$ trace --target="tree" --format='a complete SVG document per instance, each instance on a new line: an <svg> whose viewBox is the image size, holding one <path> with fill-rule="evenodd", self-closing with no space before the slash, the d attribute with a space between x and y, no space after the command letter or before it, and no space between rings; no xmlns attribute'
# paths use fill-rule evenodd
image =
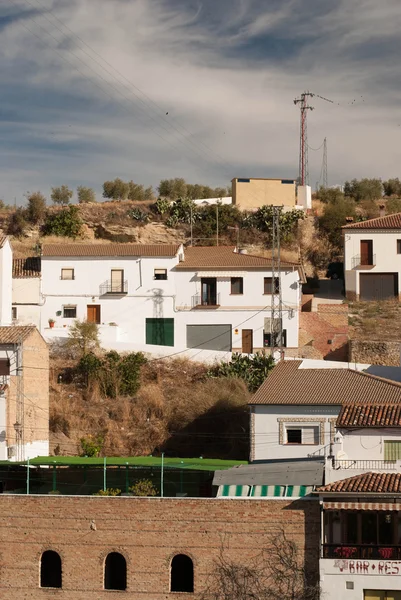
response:
<svg viewBox="0 0 401 600"><path fill-rule="evenodd" d="M22 237L25 233L27 225L26 214L26 210L21 207L19 207L15 212L11 214L8 224L7 231L8 234L18 237Z"/></svg>
<svg viewBox="0 0 401 600"><path fill-rule="evenodd" d="M342 247L342 231L341 227L347 223L347 217L355 218L355 204L353 200L349 198L344 198L343 200L339 201L335 204L330 203L325 206L323 214L319 219L319 227L326 235L332 245L339 249Z"/></svg>
<svg viewBox="0 0 401 600"><path fill-rule="evenodd" d="M401 212L401 199L399 198L390 198L387 202L386 209L386 213L389 214L394 214L400 212Z"/></svg>
<svg viewBox="0 0 401 600"><path fill-rule="evenodd" d="M99 338L99 329L97 324L89 321L76 319L70 328L67 342L67 346L74 351L77 351L83 357L95 349L99 347L100 343Z"/></svg>
<svg viewBox="0 0 401 600"><path fill-rule="evenodd" d="M42 231L43 235L49 235L64 236L74 238L78 237L80 235L83 223L80 217L78 207L71 204L70 206L54 214L47 214Z"/></svg>
<svg viewBox="0 0 401 600"><path fill-rule="evenodd" d="M57 187L51 187L51 198L54 204L64 205L68 205L73 195L73 191L66 185L64 185Z"/></svg>
<svg viewBox="0 0 401 600"><path fill-rule="evenodd" d="M92 188L83 186L78 186L77 189L77 195L79 204L92 203L96 202L96 198L94 190Z"/></svg>
<svg viewBox="0 0 401 600"><path fill-rule="evenodd" d="M364 178L360 180L354 179L351 181L346 181L344 185L344 195L353 198L357 202L364 200L373 200L380 199L383 194L383 185L381 180L373 178L372 179Z"/></svg>
<svg viewBox="0 0 401 600"><path fill-rule="evenodd" d="M401 194L401 183L399 179L400 178L393 178L383 182L384 194L384 195L388 197L393 196L400 196Z"/></svg>
<svg viewBox="0 0 401 600"><path fill-rule="evenodd" d="M26 214L28 221L33 224L37 224L43 221L45 217L46 209L46 199L42 193L38 191L27 195L28 204Z"/></svg>
<svg viewBox="0 0 401 600"><path fill-rule="evenodd" d="M176 179L165 180L161 180L158 189L160 196L170 198L171 200L175 200L179 198L187 196L187 184L183 178L174 178Z"/></svg>
<svg viewBox="0 0 401 600"><path fill-rule="evenodd" d="M112 181L108 181L104 182L103 187L103 197L106 198L119 201L126 200L130 192L130 185L119 178Z"/></svg>
<svg viewBox="0 0 401 600"><path fill-rule="evenodd" d="M338 188L324 188L322 185L317 192L317 197L321 202L326 203L334 203L344 198L344 193Z"/></svg>
<svg viewBox="0 0 401 600"><path fill-rule="evenodd" d="M252 560L245 564L235 563L225 556L225 549L223 548L208 581L206 588L200 595L200 600L319 600L321 591L318 581L313 580L308 573L298 547L295 542L287 538L283 529L276 534L269 537L269 547L263 550Z"/></svg>

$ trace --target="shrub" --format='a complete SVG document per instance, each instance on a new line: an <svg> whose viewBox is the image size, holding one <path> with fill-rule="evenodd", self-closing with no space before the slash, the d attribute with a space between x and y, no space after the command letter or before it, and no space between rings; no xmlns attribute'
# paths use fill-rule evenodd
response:
<svg viewBox="0 0 401 600"><path fill-rule="evenodd" d="M386 208L386 212L388 215L396 213L401 212L401 198L390 198L387 202Z"/></svg>
<svg viewBox="0 0 401 600"><path fill-rule="evenodd" d="M260 387L265 380L275 364L273 356L258 352L252 356L247 355L233 354L231 361L227 363L223 362L209 370L207 374L208 377L234 377L243 379L247 386L250 392L254 392Z"/></svg>
<svg viewBox="0 0 401 600"><path fill-rule="evenodd" d="M319 227L326 235L332 245L339 249L342 247L342 232L341 227L346 224L347 217L351 217L355 218L355 202L348 198L347 198L334 204L329 204L325 205L323 214L319 219Z"/></svg>
<svg viewBox="0 0 401 600"><path fill-rule="evenodd" d="M27 198L28 202L27 211L26 210L27 219L30 223L35 224L42 222L44 220L46 211L46 198L38 191L31 194L29 194Z"/></svg>
<svg viewBox="0 0 401 600"><path fill-rule="evenodd" d="M100 490L96 493L93 495L98 496L114 496L112 497L118 496L121 494L121 490L117 488L108 488L105 490Z"/></svg>
<svg viewBox="0 0 401 600"><path fill-rule="evenodd" d="M158 491L153 484L151 480L143 479L139 480L129 488L129 492L135 496L149 496L147 497L153 496L153 497L158 495Z"/></svg>
<svg viewBox="0 0 401 600"><path fill-rule="evenodd" d="M149 221L150 220L149 216L146 212L139 208L134 208L127 211L127 216L139 222L145 223Z"/></svg>
<svg viewBox="0 0 401 600"><path fill-rule="evenodd" d="M11 214L8 224L7 231L8 234L13 236L20 237L24 236L28 224L26 218L26 211L20 207L15 212Z"/></svg>
<svg viewBox="0 0 401 600"><path fill-rule="evenodd" d="M85 353L79 361L77 369L80 372L84 374L88 377L92 376L99 372L102 365L101 359L96 356L93 352Z"/></svg>
<svg viewBox="0 0 401 600"><path fill-rule="evenodd" d="M64 236L74 238L78 237L80 235L82 226L82 221L79 215L79 210L77 206L72 205L56 213L47 215L45 221L43 228L43 235L49 235Z"/></svg>
<svg viewBox="0 0 401 600"><path fill-rule="evenodd" d="M114 350L106 353L99 375L101 380L104 393L109 397L115 398L119 395L125 395L132 396L136 394L140 386L140 369L142 365L146 363L146 359L143 353L139 352L137 353L133 352L126 355L120 355Z"/></svg>
<svg viewBox="0 0 401 600"><path fill-rule="evenodd" d="M89 352L100 345L99 338L99 330L97 324L95 323L77 319L74 322L69 331L69 337L66 344L70 349L75 350L82 354L83 357Z"/></svg>
<svg viewBox="0 0 401 600"><path fill-rule="evenodd" d="M163 215L169 211L170 210L170 206L171 204L169 200L165 198L161 198L159 197L156 202L154 206L157 213L161 215Z"/></svg>
<svg viewBox="0 0 401 600"><path fill-rule="evenodd" d="M102 450L104 443L104 437L99 435L95 437L91 435L87 436L89 437L84 438L80 438L80 443L82 451L80 456L87 457L95 457L99 456L99 455Z"/></svg>

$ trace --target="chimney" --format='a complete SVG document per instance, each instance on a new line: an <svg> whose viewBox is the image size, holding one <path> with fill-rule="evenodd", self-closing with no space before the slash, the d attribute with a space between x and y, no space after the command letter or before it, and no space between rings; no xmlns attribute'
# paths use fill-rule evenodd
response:
<svg viewBox="0 0 401 600"><path fill-rule="evenodd" d="M353 223L354 219L353 217L346 217L346 222L349 223Z"/></svg>
<svg viewBox="0 0 401 600"><path fill-rule="evenodd" d="M379 213L380 217L384 217L385 215L385 206L384 204L380 204L379 207Z"/></svg>
<svg viewBox="0 0 401 600"><path fill-rule="evenodd" d="M238 251L239 254L247 254L247 250L242 248L239 248Z"/></svg>

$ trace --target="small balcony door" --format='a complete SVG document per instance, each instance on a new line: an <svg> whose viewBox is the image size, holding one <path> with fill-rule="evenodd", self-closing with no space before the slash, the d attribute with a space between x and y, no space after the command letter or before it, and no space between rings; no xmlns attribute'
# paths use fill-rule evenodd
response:
<svg viewBox="0 0 401 600"><path fill-rule="evenodd" d="M201 304L204 306L217 306L217 278L201 278Z"/></svg>
<svg viewBox="0 0 401 600"><path fill-rule="evenodd" d="M361 240L360 245L360 264L363 265L368 266L373 265L373 241L371 240Z"/></svg>
<svg viewBox="0 0 401 600"><path fill-rule="evenodd" d="M251 329L243 329L242 332L242 353L248 354L252 354L253 352L253 330Z"/></svg>
<svg viewBox="0 0 401 600"><path fill-rule="evenodd" d="M87 321L93 323L100 324L101 322L101 309L100 305L87 305Z"/></svg>
<svg viewBox="0 0 401 600"><path fill-rule="evenodd" d="M114 293L120 293L124 292L124 270L114 269L112 270L111 271L111 292Z"/></svg>

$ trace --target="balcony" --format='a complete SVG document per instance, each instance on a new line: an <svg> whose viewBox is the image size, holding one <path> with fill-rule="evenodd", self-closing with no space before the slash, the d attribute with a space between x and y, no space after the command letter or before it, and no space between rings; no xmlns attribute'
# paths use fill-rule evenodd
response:
<svg viewBox="0 0 401 600"><path fill-rule="evenodd" d="M208 294L206 298L199 294L192 296L192 300L191 305L193 309L217 309L220 305L220 293L214 294Z"/></svg>
<svg viewBox="0 0 401 600"><path fill-rule="evenodd" d="M99 296L110 295L114 295L116 296L121 295L126 295L128 292L128 280L122 281L117 281L108 280L100 285L100 291Z"/></svg>
<svg viewBox="0 0 401 600"><path fill-rule="evenodd" d="M368 257L365 256L361 258L361 254L352 257L351 261L352 265L352 269L358 269L362 270L367 269L367 270L372 268L377 265L376 264L376 256L375 254L371 255Z"/></svg>
<svg viewBox="0 0 401 600"><path fill-rule="evenodd" d="M399 466L396 461L372 460L341 460L333 459L333 470L341 470L345 469L368 471L399 471Z"/></svg>
<svg viewBox="0 0 401 600"><path fill-rule="evenodd" d="M369 544L361 545L347 543L349 544L322 544L322 558L329 559L344 559L385 560L401 560L401 546L388 544L375 545Z"/></svg>

